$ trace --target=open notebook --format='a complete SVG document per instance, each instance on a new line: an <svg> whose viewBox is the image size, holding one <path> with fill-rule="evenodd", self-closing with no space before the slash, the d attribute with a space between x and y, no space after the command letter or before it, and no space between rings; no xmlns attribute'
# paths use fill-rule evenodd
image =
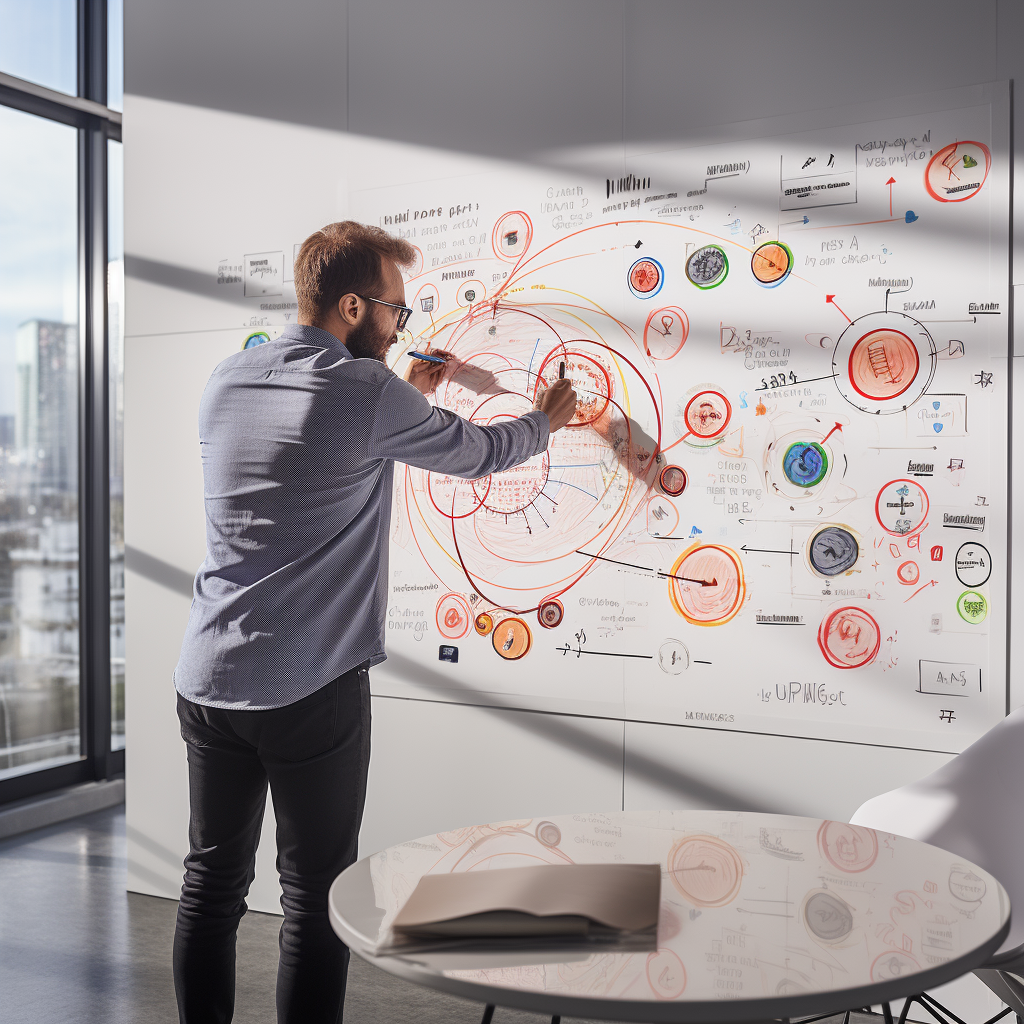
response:
<svg viewBox="0 0 1024 1024"><path fill-rule="evenodd" d="M391 935L377 952L470 947L503 948L529 946L611 944L643 949L654 945L660 900L661 867L656 864L585 864L581 865L544 865L423 876L392 923Z"/></svg>

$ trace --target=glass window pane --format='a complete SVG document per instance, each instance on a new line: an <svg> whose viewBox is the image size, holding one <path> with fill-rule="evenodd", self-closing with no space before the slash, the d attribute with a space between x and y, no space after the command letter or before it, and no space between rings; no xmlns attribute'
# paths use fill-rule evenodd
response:
<svg viewBox="0 0 1024 1024"><path fill-rule="evenodd" d="M75 129L0 106L0 778L77 759L80 752L79 699L78 500L77 139Z"/></svg>
<svg viewBox="0 0 1024 1024"><path fill-rule="evenodd" d="M123 0L108 0L107 24L108 28L107 57L108 64L107 105L116 110L123 110Z"/></svg>
<svg viewBox="0 0 1024 1024"><path fill-rule="evenodd" d="M77 93L77 23L76 0L0 0L0 71L73 95Z"/></svg>
<svg viewBox="0 0 1024 1024"><path fill-rule="evenodd" d="M111 603L110 612L111 696L111 750L123 749L125 745L124 685L125 681L123 459L124 389L123 385L124 319L123 147L121 143L108 141L108 311L109 427Z"/></svg>

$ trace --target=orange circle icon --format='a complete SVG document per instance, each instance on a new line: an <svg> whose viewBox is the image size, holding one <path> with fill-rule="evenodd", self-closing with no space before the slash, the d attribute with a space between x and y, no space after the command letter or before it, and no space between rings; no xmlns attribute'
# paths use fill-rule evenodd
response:
<svg viewBox="0 0 1024 1024"><path fill-rule="evenodd" d="M825 821L819 829L817 836L818 846L821 853L832 866L846 873L859 873L872 866L878 856L878 842L876 832L872 829L841 822Z"/></svg>
<svg viewBox="0 0 1024 1024"><path fill-rule="evenodd" d="M678 892L694 905L705 907L720 907L732 902L739 893L743 875L743 863L737 851L723 839L710 835L691 835L676 841L669 854L667 864L670 879Z"/></svg>
<svg viewBox="0 0 1024 1024"><path fill-rule="evenodd" d="M525 621L517 617L510 617L499 622L492 632L492 644L497 654L504 659L512 661L521 659L528 653L532 645L532 636L529 628Z"/></svg>
<svg viewBox="0 0 1024 1024"><path fill-rule="evenodd" d="M669 596L676 611L694 625L721 625L731 620L741 610L745 597L745 581L741 563L734 550L718 545L697 545L684 552L676 561L669 575Z"/></svg>
<svg viewBox="0 0 1024 1024"><path fill-rule="evenodd" d="M493 628L493 617L488 613L484 612L479 614L474 621L474 628L479 635L484 636L490 634Z"/></svg>
<svg viewBox="0 0 1024 1024"><path fill-rule="evenodd" d="M756 280L765 285L773 285L778 284L788 276L792 263L791 253L787 247L778 242L767 242L760 246L754 251L751 261L751 270Z"/></svg>

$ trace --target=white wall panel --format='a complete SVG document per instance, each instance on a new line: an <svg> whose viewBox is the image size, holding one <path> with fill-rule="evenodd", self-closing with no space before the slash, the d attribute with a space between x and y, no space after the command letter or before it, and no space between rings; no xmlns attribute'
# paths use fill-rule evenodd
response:
<svg viewBox="0 0 1024 1024"><path fill-rule="evenodd" d="M622 803L622 722L381 697L373 698L373 746L366 812L360 839L361 857L398 842L470 824L597 810L618 810Z"/></svg>
<svg viewBox="0 0 1024 1024"><path fill-rule="evenodd" d="M688 139L705 127L909 94L993 81L997 18L997 0L982 0L971 7L971 31L954 29L963 9L952 0L892 3L887 0L862 0L855 4L820 4L791 0L765 5L739 0L721 0L715 4L681 3L676 0L627 0L624 22L623 124L627 143ZM949 77L952 66L958 68L955 82Z"/></svg>
<svg viewBox="0 0 1024 1024"><path fill-rule="evenodd" d="M671 807L752 810L846 820L866 799L924 776L949 761L949 754L931 752L647 723L625 723L624 806L627 811Z"/></svg>

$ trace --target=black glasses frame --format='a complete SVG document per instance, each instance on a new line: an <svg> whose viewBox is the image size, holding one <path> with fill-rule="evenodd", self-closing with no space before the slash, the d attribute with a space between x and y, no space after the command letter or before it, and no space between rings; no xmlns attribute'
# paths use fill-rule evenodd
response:
<svg viewBox="0 0 1024 1024"><path fill-rule="evenodd" d="M366 301L370 301L399 310L396 327L396 331L400 332L404 330L407 323L413 312L412 308L402 305L392 303L372 297L359 295L356 293L358 297L362 298Z"/></svg>

